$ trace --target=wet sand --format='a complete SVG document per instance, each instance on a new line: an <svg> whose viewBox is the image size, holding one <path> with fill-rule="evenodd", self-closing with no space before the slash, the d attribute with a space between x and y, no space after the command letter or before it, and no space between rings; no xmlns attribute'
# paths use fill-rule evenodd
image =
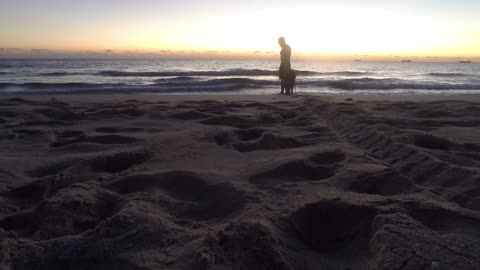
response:
<svg viewBox="0 0 480 270"><path fill-rule="evenodd" d="M476 96L441 97L343 96L177 96L119 95L109 96L34 96L0 98L0 240L0 269L7 269L363 269L480 269L480 98Z"/></svg>

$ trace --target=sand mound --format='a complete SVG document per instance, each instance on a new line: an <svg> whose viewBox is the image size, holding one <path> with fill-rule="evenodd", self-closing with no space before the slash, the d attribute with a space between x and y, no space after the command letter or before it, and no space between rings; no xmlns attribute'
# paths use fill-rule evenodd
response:
<svg viewBox="0 0 480 270"><path fill-rule="evenodd" d="M370 241L370 249L372 253L371 262L370 266L375 268L388 269L392 267L402 266L406 269L422 269L420 268L432 269L437 266L440 269L474 269L480 262L477 255L480 249L471 245L478 239L478 225L475 234L465 233L443 233L437 230L432 230L416 220L419 219L425 221L432 217L430 214L417 212L413 211L415 218L401 212L393 213L386 213L376 216L372 228L375 232ZM440 212L449 211L438 205L429 209ZM432 222L439 221L434 214ZM455 210L460 215L461 210ZM457 225L463 225L461 220ZM474 219L478 222L478 216Z"/></svg>
<svg viewBox="0 0 480 270"><path fill-rule="evenodd" d="M207 236L202 244L203 247L195 254L196 261L191 265L192 269L251 269L280 270L289 270L294 269L289 263L285 256L281 241L276 238L271 228L261 223L240 222L242 223L232 223L223 228L216 233Z"/></svg>
<svg viewBox="0 0 480 270"><path fill-rule="evenodd" d="M15 231L18 235L36 240L46 240L63 236L80 234L88 230L93 228L109 216L113 214L118 199L116 195L112 193L93 186L76 184L67 189L61 190L54 196L44 201L37 207L27 210L15 213L5 217L0 221L0 227L6 230Z"/></svg>

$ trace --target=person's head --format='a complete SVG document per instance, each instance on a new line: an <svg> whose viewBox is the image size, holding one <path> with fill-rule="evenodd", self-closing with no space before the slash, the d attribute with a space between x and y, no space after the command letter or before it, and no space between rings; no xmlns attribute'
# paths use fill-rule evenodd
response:
<svg viewBox="0 0 480 270"><path fill-rule="evenodd" d="M279 45L283 48L284 47L286 46L286 41L284 37L280 37L278 40Z"/></svg>

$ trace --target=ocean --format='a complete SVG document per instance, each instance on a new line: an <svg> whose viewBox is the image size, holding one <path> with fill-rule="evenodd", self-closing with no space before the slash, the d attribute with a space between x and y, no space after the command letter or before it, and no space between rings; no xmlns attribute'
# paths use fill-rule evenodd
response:
<svg viewBox="0 0 480 270"><path fill-rule="evenodd" d="M0 63L0 94L106 94L125 93L192 94L269 94L279 92L278 68L279 60L182 60L178 59L158 60L10 60L2 59ZM347 62L294 61L291 67L297 71L297 92L312 94L341 93L388 94L480 94L480 63L455 63Z"/></svg>

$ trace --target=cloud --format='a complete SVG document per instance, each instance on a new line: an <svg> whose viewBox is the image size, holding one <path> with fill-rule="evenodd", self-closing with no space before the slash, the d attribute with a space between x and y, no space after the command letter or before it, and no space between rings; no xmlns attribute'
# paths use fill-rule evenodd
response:
<svg viewBox="0 0 480 270"><path fill-rule="evenodd" d="M17 48L0 48L0 51L9 52L19 51L23 49Z"/></svg>
<svg viewBox="0 0 480 270"><path fill-rule="evenodd" d="M50 51L47 49L31 49L32 52L37 53L46 53Z"/></svg>

